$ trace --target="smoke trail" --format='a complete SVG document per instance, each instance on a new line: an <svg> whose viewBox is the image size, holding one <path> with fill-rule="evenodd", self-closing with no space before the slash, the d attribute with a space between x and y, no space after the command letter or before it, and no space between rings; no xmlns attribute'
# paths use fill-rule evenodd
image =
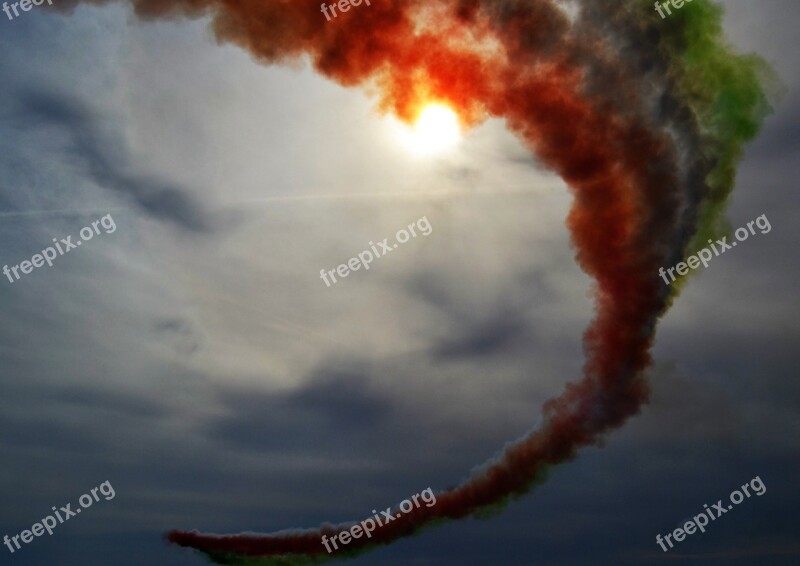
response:
<svg viewBox="0 0 800 566"><path fill-rule="evenodd" d="M596 316L584 335L586 358L583 379L567 385L563 394L544 405L542 425L506 447L456 487L437 494L437 505L408 512L376 530L371 539L358 538L333 557L362 552L377 544L386 544L444 520L457 519L495 507L523 494L545 478L551 466L571 460L580 448L594 443L638 411L648 394L644 377L658 317L666 311L677 286L665 287L657 277L658 268L682 258L689 244L718 228L719 217L732 186L743 143L754 136L768 106L758 79L767 69L757 58L735 56L722 39L720 10L706 0L697 0L663 22L642 2L599 3L588 0L574 2L578 14L570 15L554 0L379 0L330 24L319 12L318 0L130 0L141 18L210 16L217 39L243 47L264 63L285 63L306 55L318 72L342 85L365 87L378 96L380 108L411 122L425 104L435 101L451 105L469 126L489 117L500 117L543 163L563 177L575 197L567 222L580 266L595 279ZM311 564L331 559L320 541L352 526L326 524L315 530L223 536L173 531L167 539L202 551L222 564Z"/></svg>

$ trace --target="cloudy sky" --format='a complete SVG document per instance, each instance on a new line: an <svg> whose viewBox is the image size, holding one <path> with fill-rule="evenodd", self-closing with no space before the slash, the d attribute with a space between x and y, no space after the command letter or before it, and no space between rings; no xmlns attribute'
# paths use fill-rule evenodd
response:
<svg viewBox="0 0 800 566"><path fill-rule="evenodd" d="M77 8L68 16L37 7L12 21L0 17L0 264L14 266L109 214L115 226L17 281L0 280L0 535L14 535L107 480L117 493L13 554L1 545L2 564L195 565L207 563L201 555L163 543L162 532L175 528L217 532L266 531L364 518L414 493L451 486L538 420L541 406L582 371L582 332L593 316L589 278L577 267L564 223L572 199L563 182L540 166L499 120L483 123L447 152L420 158L403 145L392 117L380 115L368 94L329 83L305 67L265 67L238 48L214 42L205 20L138 23L124 4ZM563 566L595 564L791 565L800 561L797 473L800 468L798 276L800 68L795 42L800 6L795 0L728 0L725 27L734 46L763 55L779 72L786 94L745 157L728 215L735 227L766 213L772 227L695 274L660 325L653 354L651 402L601 447L583 450L577 460L554 470L548 482L492 519L455 522L352 560L351 564ZM654 541L757 475L768 488L665 555ZM433 229L329 288L320 279L320 269L330 270L423 216Z"/></svg>

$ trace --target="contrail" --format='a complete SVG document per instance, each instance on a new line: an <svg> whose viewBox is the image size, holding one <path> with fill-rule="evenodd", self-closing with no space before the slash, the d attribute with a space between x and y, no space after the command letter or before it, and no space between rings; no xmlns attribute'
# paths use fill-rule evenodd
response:
<svg viewBox="0 0 800 566"><path fill-rule="evenodd" d="M70 216L77 215L94 215L112 213L123 211L125 209L101 209L93 210L89 209L83 210L74 210L65 209L61 210L38 210L16 211L0 211L0 217L36 216L59 215Z"/></svg>
<svg viewBox="0 0 800 566"><path fill-rule="evenodd" d="M378 96L378 108L411 123L426 104L437 101L455 109L467 127L491 117L501 118L542 163L562 177L575 197L567 222L579 265L594 279L595 318L583 335L586 359L582 379L568 384L563 393L545 404L539 425L520 439L506 445L494 459L477 468L458 486L436 494L437 505L418 508L377 529L370 538L353 539L344 554L328 554L321 542L355 523L266 534L212 535L180 531L169 532L169 541L199 550L221 564L310 564L369 550L448 519L459 519L517 498L545 479L550 467L571 460L582 446L592 445L638 411L649 395L645 377L657 321L666 311L678 288L661 284L656 270L683 257L691 242L721 229L721 214L734 183L743 144L754 136L770 108L760 81L769 76L769 68L757 57L735 55L722 37L721 10L708 0L697 0L663 21L647 2L578 0L569 13L555 0L377 0L330 23L320 13L319 0L129 0L142 19L209 16L217 40L237 44L265 64L284 64L306 57L318 72L341 85L364 88Z"/></svg>

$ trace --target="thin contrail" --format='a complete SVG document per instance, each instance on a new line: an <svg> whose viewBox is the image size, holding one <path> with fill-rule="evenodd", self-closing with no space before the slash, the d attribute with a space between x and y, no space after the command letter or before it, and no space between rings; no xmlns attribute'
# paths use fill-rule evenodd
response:
<svg viewBox="0 0 800 566"><path fill-rule="evenodd" d="M47 216L70 215L99 215L111 213L117 213L121 211L126 211L126 209L112 209L86 209L80 210L72 209L50 210L37 210L15 211L0 211L0 217L34 216Z"/></svg>

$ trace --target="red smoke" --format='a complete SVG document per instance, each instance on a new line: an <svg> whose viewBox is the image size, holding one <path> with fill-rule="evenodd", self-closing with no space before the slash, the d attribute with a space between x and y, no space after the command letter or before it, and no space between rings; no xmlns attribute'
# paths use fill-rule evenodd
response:
<svg viewBox="0 0 800 566"><path fill-rule="evenodd" d="M637 412L648 393L641 374L648 364L656 317L665 309L665 294L656 273L674 244L682 190L676 173L680 168L673 141L647 112L636 71L609 54L611 48L591 35L575 35L569 18L550 0L374 0L329 22L320 11L319 0L131 0L137 14L144 19L210 15L216 38L239 45L261 62L285 64L306 55L318 72L342 85L364 87L378 96L381 108L411 122L423 104L439 100L455 109L467 125L489 117L504 117L510 130L517 134L545 165L563 177L576 198L568 219L578 263L595 279L596 317L585 334L586 360L583 379L568 386L563 394L545 405L543 424L454 489L438 494L436 505L415 510L376 530L371 538L351 541L347 550L390 541L413 532L434 519L456 519L526 491L550 466L571 459L580 447L597 442L601 435ZM225 553L249 555L326 554L320 535L332 536L344 528L330 526L291 534L218 536L172 531L170 541L214 554ZM600 75L614 83L597 89Z"/></svg>

